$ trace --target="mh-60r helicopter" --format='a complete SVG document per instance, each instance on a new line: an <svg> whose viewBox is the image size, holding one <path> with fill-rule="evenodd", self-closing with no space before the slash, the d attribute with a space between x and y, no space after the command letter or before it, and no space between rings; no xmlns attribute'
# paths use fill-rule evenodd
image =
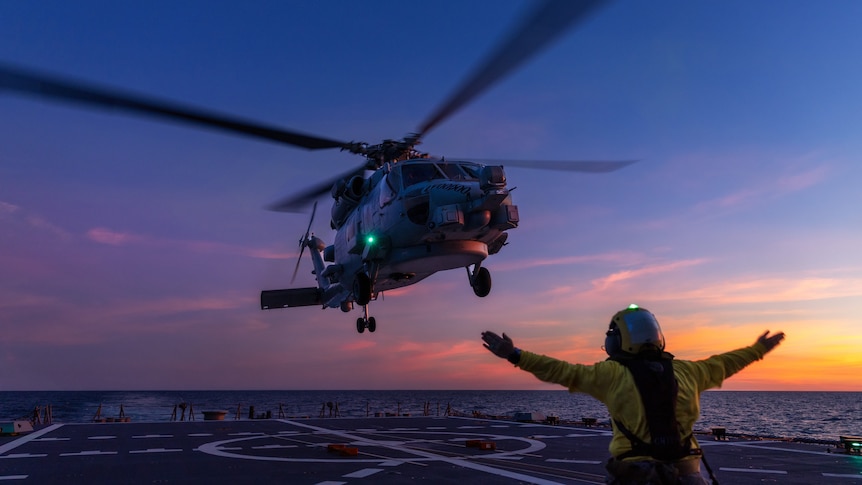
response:
<svg viewBox="0 0 862 485"><path fill-rule="evenodd" d="M519 226L519 213L512 201L503 166L498 162L483 160L455 160L436 158L415 149L423 136L582 18L604 1L548 0L538 7L463 85L424 122L418 131L400 140L385 140L378 144L339 141L259 124L154 99L43 75L16 67L0 65L0 89L167 118L310 149L340 149L366 158L360 166L269 206L276 211L298 211L314 203L308 228L300 241L300 258L309 247L318 286L261 291L261 309L268 309L315 305L350 312L356 304L363 307L363 316L356 319L357 332L376 331L376 320L368 314L368 304L385 291L414 284L436 272L462 267L467 269L469 283L477 297L487 296L491 289L491 274L481 263L506 245L508 230ZM586 172L608 172L627 166L632 161L530 162L506 161L507 165ZM333 198L330 227L336 232L332 246L310 233L317 206L316 200L328 191ZM295 280L300 260L292 274Z"/></svg>

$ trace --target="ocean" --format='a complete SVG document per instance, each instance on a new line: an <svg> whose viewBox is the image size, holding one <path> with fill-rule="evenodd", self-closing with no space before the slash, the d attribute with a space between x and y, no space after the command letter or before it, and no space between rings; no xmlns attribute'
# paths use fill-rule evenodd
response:
<svg viewBox="0 0 862 485"><path fill-rule="evenodd" d="M92 422L99 409L101 418L117 418L121 409L133 422L170 421L175 410L177 421L183 416L182 403L186 403L186 420L192 411L196 420L203 420L202 411L217 410L229 411L226 419L248 419L252 407L254 417L292 418L325 416L358 417L381 415L445 415L446 411L462 415L512 416L518 412L533 412L558 417L563 421L580 421L584 418L595 418L598 422L607 424L609 417L602 404L589 396L561 391L486 391L459 390L408 391L259 391L0 391L0 421L32 417L37 406L43 411L50 404L53 423L73 423ZM695 430L707 432L713 427L725 427L728 433L787 439L836 441L840 435L862 435L862 392L708 391L702 394L702 414Z"/></svg>

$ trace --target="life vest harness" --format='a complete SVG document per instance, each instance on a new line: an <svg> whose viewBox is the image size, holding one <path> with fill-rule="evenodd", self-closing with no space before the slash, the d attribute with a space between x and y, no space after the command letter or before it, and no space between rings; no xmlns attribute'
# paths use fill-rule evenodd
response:
<svg viewBox="0 0 862 485"><path fill-rule="evenodd" d="M692 433L682 439L679 424L676 418L676 408L678 393L678 383L674 374L672 360L674 355L664 352L656 351L632 355L614 355L610 359L618 362L627 368L633 377L645 410L646 418L651 439L649 444L636 436L618 420L614 419L615 426L631 441L631 449L615 458L621 459L638 456L648 456L660 461L676 461L690 455L700 454L700 449L691 449Z"/></svg>

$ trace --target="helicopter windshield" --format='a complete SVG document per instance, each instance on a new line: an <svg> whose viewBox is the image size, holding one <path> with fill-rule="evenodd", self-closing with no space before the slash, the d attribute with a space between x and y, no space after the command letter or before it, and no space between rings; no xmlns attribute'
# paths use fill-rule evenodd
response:
<svg viewBox="0 0 862 485"><path fill-rule="evenodd" d="M448 179L458 181L474 180L478 179L478 174L475 168L468 165L460 163L438 162L437 166L445 173Z"/></svg>
<svg viewBox="0 0 862 485"><path fill-rule="evenodd" d="M403 184L405 188L409 187L415 184L436 179L446 179L445 175L432 163L410 163L401 167Z"/></svg>
<svg viewBox="0 0 862 485"><path fill-rule="evenodd" d="M400 164L391 171L387 178L387 183L393 191L398 192L402 186L406 188L419 183L435 180L472 181L480 179L481 166L473 163L465 162L452 162L439 161L435 162L406 163Z"/></svg>

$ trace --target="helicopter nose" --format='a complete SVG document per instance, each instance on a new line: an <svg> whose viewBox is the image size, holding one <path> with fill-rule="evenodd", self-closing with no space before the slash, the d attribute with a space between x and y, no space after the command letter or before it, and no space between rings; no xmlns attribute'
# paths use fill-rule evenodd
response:
<svg viewBox="0 0 862 485"><path fill-rule="evenodd" d="M506 178L503 166L488 165L483 167L480 173L480 188L485 192L496 189L504 189L506 186Z"/></svg>
<svg viewBox="0 0 862 485"><path fill-rule="evenodd" d="M480 210L478 211L470 212L465 219L464 228L466 230L472 231L487 226L491 220L491 211L487 210Z"/></svg>

